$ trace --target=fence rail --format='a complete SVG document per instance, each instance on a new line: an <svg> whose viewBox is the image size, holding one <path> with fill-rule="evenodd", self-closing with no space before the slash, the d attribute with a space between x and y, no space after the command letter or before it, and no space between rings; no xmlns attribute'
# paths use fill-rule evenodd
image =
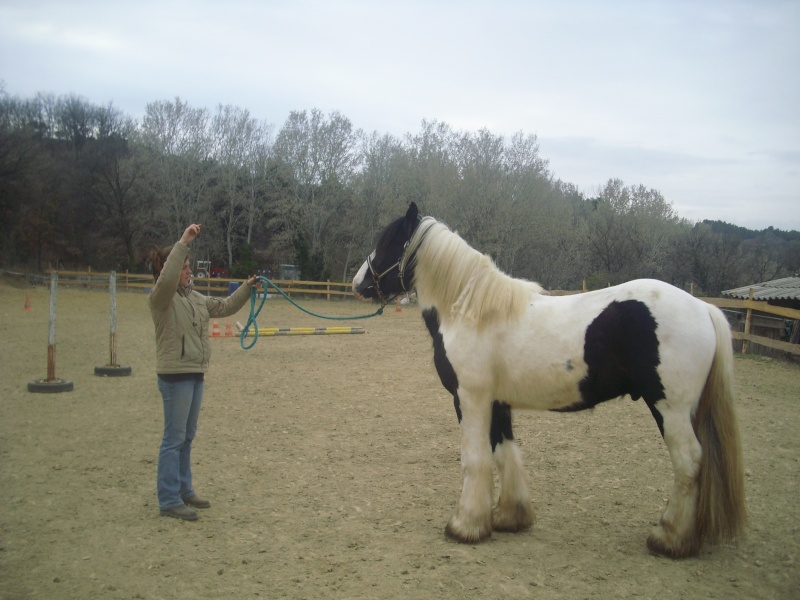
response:
<svg viewBox="0 0 800 600"><path fill-rule="evenodd" d="M742 353L746 354L748 350L748 344L752 343L786 352L794 356L800 356L800 344L787 342L757 335L751 334L751 326L754 313L762 313L779 317L789 320L800 321L800 310L769 305L763 301L734 299L730 298L700 298L720 308L746 310L744 332L732 331L733 339L742 340Z"/></svg>
<svg viewBox="0 0 800 600"><path fill-rule="evenodd" d="M794 356L800 356L800 344L786 342L752 334L751 329L753 313L761 313L800 322L800 310L782 307L772 306L762 301L725 298L700 298L705 301L720 308L746 310L746 320L743 332L733 331L734 339L743 341L742 352L747 353L749 342L786 352ZM323 282L292 280L270 280L287 295L307 295L313 297L323 297L327 300L339 299L343 300L352 297L351 284L327 281ZM61 285L80 285L90 288L94 287L101 288L108 286L108 273L87 271L68 271L58 270ZM194 278L194 288L207 294L228 295L231 283L243 284L245 279L213 278ZM153 286L152 276L147 274L135 274L117 272L117 288L144 291L149 289ZM571 292L564 292L560 294L582 293L581 291ZM48 278L51 271L46 271Z"/></svg>
<svg viewBox="0 0 800 600"><path fill-rule="evenodd" d="M318 296L324 296L327 301L337 297L344 298L352 296L351 284L330 281L322 282L294 280L269 280L290 297L292 294ZM62 285L80 285L87 288L103 288L108 286L108 273L88 271L72 271L58 270ZM194 289L207 294L227 295L230 290L230 283L243 284L246 279L222 278L193 278ZM153 275L145 274L135 274L124 272L117 272L117 287L123 289L145 291L153 287ZM50 271L46 271L49 277Z"/></svg>

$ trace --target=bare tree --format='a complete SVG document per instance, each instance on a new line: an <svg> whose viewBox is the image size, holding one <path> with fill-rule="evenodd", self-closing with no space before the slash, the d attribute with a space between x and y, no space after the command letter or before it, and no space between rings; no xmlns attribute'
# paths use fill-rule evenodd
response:
<svg viewBox="0 0 800 600"><path fill-rule="evenodd" d="M253 245L254 228L268 210L268 204L272 197L270 193L270 178L271 164L274 159L274 152L272 136L272 126L262 122L252 140L247 156L246 169L244 187L246 195L245 205L246 215L246 244Z"/></svg>
<svg viewBox="0 0 800 600"><path fill-rule="evenodd" d="M745 268L750 282L760 282L767 281L790 274L782 266L782 251L783 245L780 240L776 238L774 234L768 233L758 239L746 240L742 242L742 251L745 258Z"/></svg>
<svg viewBox="0 0 800 600"><path fill-rule="evenodd" d="M440 217L457 228L460 224L453 220L459 216L457 205L458 186L460 178L455 150L459 138L447 124L435 120L431 121L423 120L420 132L414 135L407 135L405 141L408 157L407 167L404 175L398 184L400 193L409 201L416 201L424 211Z"/></svg>
<svg viewBox="0 0 800 600"><path fill-rule="evenodd" d="M208 129L209 117L206 109L194 109L177 97L174 102L161 101L148 104L141 128L141 140L147 151L147 172L148 191L154 200L156 223L166 223L168 238L177 239L187 223L202 222L210 215L208 204L207 191L214 173L211 140ZM199 245L209 238L204 236Z"/></svg>
<svg viewBox="0 0 800 600"><path fill-rule="evenodd" d="M631 253L627 267L628 278L643 277L664 278L668 261L678 230L679 218L675 212L672 205L665 200L659 191L639 185L629 188L630 204L628 208L629 222L628 235Z"/></svg>
<svg viewBox="0 0 800 600"><path fill-rule="evenodd" d="M144 196L135 186L142 170L142 164L135 145L131 144L136 128L135 123L111 105L96 111L96 139L87 144L82 159L88 170L87 191L97 208L94 212L97 231L107 231L110 245L107 254L116 267L132 270L136 268L138 241L142 233L147 209ZM122 253L116 251L117 242L121 243Z"/></svg>
<svg viewBox="0 0 800 600"><path fill-rule="evenodd" d="M347 250L342 267L342 282L350 279L354 273L350 269L361 265L365 257L372 249L378 233L387 224L387 220L401 213L407 205L398 188L398 183L407 164L407 157L401 141L389 135L380 135L376 132L363 137L361 143L361 160L362 168L353 183L354 193L347 224L347 237L343 244Z"/></svg>
<svg viewBox="0 0 800 600"><path fill-rule="evenodd" d="M294 175L294 207L284 218L294 231L296 251L306 276L324 277L331 272L327 250L333 250L334 230L329 224L335 214L341 215L344 206L349 197L347 186L351 183L358 161L357 143L362 132L353 130L351 122L335 111L326 119L319 110L313 109L310 116L305 112L292 112L276 138L275 151L277 158L290 167Z"/></svg>
<svg viewBox="0 0 800 600"><path fill-rule="evenodd" d="M248 221L252 222L256 206L252 187L256 157L255 152L261 142L262 129L257 121L251 117L248 111L228 105L219 107L211 123L211 132L216 169L216 181L221 201L215 211L221 221L227 254L227 264L232 269L234 262L234 248L243 240L247 238Z"/></svg>

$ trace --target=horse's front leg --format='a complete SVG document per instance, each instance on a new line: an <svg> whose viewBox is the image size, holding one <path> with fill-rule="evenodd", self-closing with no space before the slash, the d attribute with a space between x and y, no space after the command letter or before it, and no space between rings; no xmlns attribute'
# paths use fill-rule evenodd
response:
<svg viewBox="0 0 800 600"><path fill-rule="evenodd" d="M513 532L521 531L529 528L533 525L535 518L526 482L519 449L513 440L506 440L497 446L494 452L495 462L497 466L500 480L500 493L493 517L493 527L496 531Z"/></svg>
<svg viewBox="0 0 800 600"><path fill-rule="evenodd" d="M456 514L449 521L445 530L447 536L459 542L470 543L480 542L491 536L492 528L492 515L493 481L491 447L488 433L490 425L492 410L492 401L490 396L480 397L474 393L459 389L458 395L460 399L463 417L461 423L461 461L463 481L462 491Z"/></svg>
<svg viewBox="0 0 800 600"><path fill-rule="evenodd" d="M528 528L534 523L534 516L528 491L520 451L514 440L511 409L509 405L499 401L494 401L492 409L492 420L490 432L490 439L494 460L499 474L499 497L493 513L493 527L494 531L517 532Z"/></svg>

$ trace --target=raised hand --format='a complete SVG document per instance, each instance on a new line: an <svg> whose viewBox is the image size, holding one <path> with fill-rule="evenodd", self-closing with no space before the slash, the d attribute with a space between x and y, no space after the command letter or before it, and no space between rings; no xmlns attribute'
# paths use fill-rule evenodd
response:
<svg viewBox="0 0 800 600"><path fill-rule="evenodd" d="M200 234L201 224L190 224L183 233L179 241L185 244L189 244L196 237Z"/></svg>

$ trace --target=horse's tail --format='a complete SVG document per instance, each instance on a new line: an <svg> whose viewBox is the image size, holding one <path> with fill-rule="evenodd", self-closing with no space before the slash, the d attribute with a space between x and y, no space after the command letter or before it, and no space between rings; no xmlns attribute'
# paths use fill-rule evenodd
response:
<svg viewBox="0 0 800 600"><path fill-rule="evenodd" d="M716 349L714 359L693 420L693 427L702 449L702 454L698 485L697 532L700 538L712 543L720 541L733 541L741 536L747 519L745 501L742 451L739 432L734 407L733 353L729 326L723 312L709 304L709 312L716 334Z"/></svg>

